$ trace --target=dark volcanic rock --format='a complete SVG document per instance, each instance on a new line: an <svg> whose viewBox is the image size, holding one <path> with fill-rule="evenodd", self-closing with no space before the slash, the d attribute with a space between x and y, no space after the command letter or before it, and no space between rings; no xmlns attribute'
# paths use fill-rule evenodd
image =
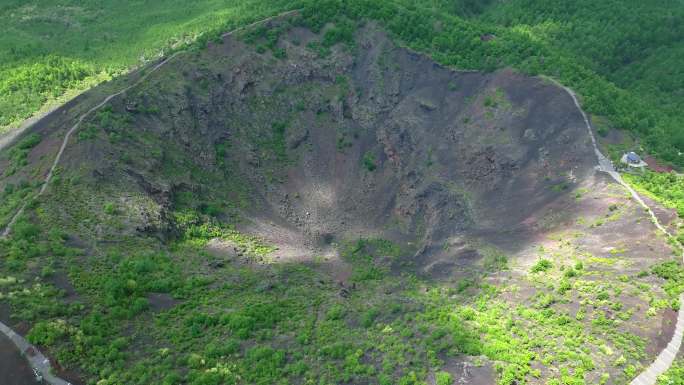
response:
<svg viewBox="0 0 684 385"><path fill-rule="evenodd" d="M65 163L93 169L87 176L109 184L109 191L118 191L125 202L132 196L147 203L138 213L131 212L121 233L134 229L145 234L174 234L178 226L168 213L188 208L222 220L231 220L237 216L249 219L240 226L280 245L291 241L273 234L290 231L303 235L312 247L325 247L321 234L337 240L371 236L415 241L421 257L438 252L445 239L456 234L516 228L534 212L564 193L549 188L549 180L572 183L593 172L594 159L581 115L567 93L553 85L506 70L493 73L459 72L434 63L431 59L395 45L371 23L358 32L356 50L337 44L325 56L307 46L322 37L295 26L281 36L277 45L286 50L285 58L274 57L272 51L261 52L232 35L224 38L223 44L212 44L207 50L180 55L161 69L135 97L112 99L112 120L124 123L109 128L109 137L68 146ZM251 223L272 223L274 228L251 227ZM109 154L106 168L102 167L102 153ZM130 114L132 105L137 111L158 111Z"/></svg>

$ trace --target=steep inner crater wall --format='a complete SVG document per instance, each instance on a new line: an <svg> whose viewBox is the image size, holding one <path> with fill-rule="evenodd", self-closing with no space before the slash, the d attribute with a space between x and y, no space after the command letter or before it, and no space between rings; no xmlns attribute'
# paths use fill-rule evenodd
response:
<svg viewBox="0 0 684 385"><path fill-rule="evenodd" d="M372 24L358 31L354 43L322 47L319 35L298 27L284 29L275 50L249 44L254 34L224 39L205 50L188 54L166 65L148 81L94 116L67 153L65 163L84 171L105 195L118 194L123 201L144 200L143 209L131 214L127 231L173 236L175 225L170 214L188 206L205 211L210 207L223 222L240 216L239 226L279 246L286 257L324 248L337 240L374 237L408 241L415 245L416 257L439 252L446 239L459 234L508 234L524 232L524 220L565 193L590 172L595 161L582 120L570 97L552 84L504 70L494 73L458 72L439 66L426 57L396 46ZM130 191L141 193L132 199Z"/></svg>

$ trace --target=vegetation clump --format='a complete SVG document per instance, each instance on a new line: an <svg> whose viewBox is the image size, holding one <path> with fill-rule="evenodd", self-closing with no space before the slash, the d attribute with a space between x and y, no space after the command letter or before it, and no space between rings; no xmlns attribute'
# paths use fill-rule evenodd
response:
<svg viewBox="0 0 684 385"><path fill-rule="evenodd" d="M550 260L546 259L540 259L533 265L530 271L533 273L545 272L549 270L553 267L553 263Z"/></svg>
<svg viewBox="0 0 684 385"><path fill-rule="evenodd" d="M374 171L377 167L376 158L374 153L370 152L366 152L363 157L362 160L362 164L365 169L370 172Z"/></svg>

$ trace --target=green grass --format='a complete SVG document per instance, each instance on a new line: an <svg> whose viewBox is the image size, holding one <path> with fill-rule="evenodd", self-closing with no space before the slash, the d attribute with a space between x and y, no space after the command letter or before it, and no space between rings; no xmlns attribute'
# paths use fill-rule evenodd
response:
<svg viewBox="0 0 684 385"><path fill-rule="evenodd" d="M681 359L676 361L675 361L671 368L665 373L658 377L657 385L684 385L684 363Z"/></svg>
<svg viewBox="0 0 684 385"><path fill-rule="evenodd" d="M673 173L659 173L647 171L645 173L639 174L624 174L624 179L637 190L662 204L666 207L676 210L680 220L684 217L684 176ZM684 229L679 228L678 234L674 234L680 243L684 243Z"/></svg>
<svg viewBox="0 0 684 385"><path fill-rule="evenodd" d="M362 164L365 169L369 172L375 171L377 167L377 162L375 154L369 151L364 154L364 155L362 159Z"/></svg>
<svg viewBox="0 0 684 385"><path fill-rule="evenodd" d="M124 72L147 61L155 59L162 53L210 35L216 31L227 31L243 25L293 8L295 2L280 0L259 1L253 0L202 0L189 3L177 0L162 0L147 2L44 0L31 3L15 0L9 0L0 5L0 22L3 26L3 36L0 40L0 55L3 59L0 65L0 128L17 124L49 102L57 99L69 90L84 90L101 81Z"/></svg>
<svg viewBox="0 0 684 385"><path fill-rule="evenodd" d="M643 174L625 174L623 178L642 192L644 192L666 206L676 210L680 217L684 217L684 177L671 173L659 173L648 171Z"/></svg>
<svg viewBox="0 0 684 385"><path fill-rule="evenodd" d="M28 156L31 149L38 145L41 141L41 137L37 134L33 133L20 141L10 149L7 153L10 163L8 167L4 171L3 176L9 176L14 174L21 168L28 164Z"/></svg>
<svg viewBox="0 0 684 385"><path fill-rule="evenodd" d="M6 185L4 189L0 194L0 225L3 229L8 224L16 212L29 197L36 187L26 182L23 182L17 185L11 184Z"/></svg>
<svg viewBox="0 0 684 385"><path fill-rule="evenodd" d="M620 329L599 310L590 312L586 321L569 317L553 293L542 290L528 303L511 304L500 295L509 288L476 283L460 295L450 285L422 280L412 275L396 276L383 269L382 261L398 259L410 254L397 245L382 239L360 240L344 244L340 252L358 273L371 271L369 264L377 266L380 275L351 277L355 285L347 299L340 298L337 285L310 266L285 264L254 267L229 264L207 275L203 267L210 256L197 244L186 243L169 253L136 248L134 252L118 246L102 250L102 255L78 265L79 252L65 247L63 234L45 238L36 226L15 232L13 243L28 240L43 252L20 256L26 263L58 257L72 266L67 272L83 297L72 306L59 306L61 293L45 280L38 285L24 284L22 279L5 279L0 291L8 295L13 308L21 308L18 318L36 321L28 336L31 341L50 348L63 365L81 367L89 377L108 383L220 384L229 383L278 384L312 381L419 385L424 382L430 368L443 366L442 357L457 357L461 354L482 355L494 360L499 384L512 384L540 374L531 366L557 368L558 374L549 379L551 384L583 382L587 374L605 369L606 360L596 360L589 346L601 351L611 364L620 356L617 366L639 358L644 344ZM154 314L147 296L150 292L170 294L177 302L170 310ZM154 339L154 343L142 346L127 334L131 330ZM438 383L449 383L449 372L437 372ZM92 306L79 305L86 299Z"/></svg>
<svg viewBox="0 0 684 385"><path fill-rule="evenodd" d="M534 264L530 270L533 273L545 272L549 270L553 267L553 263L550 260L546 259L540 259Z"/></svg>
<svg viewBox="0 0 684 385"><path fill-rule="evenodd" d="M250 255L260 257L264 257L276 250L274 247L265 243L257 237L246 235L239 232L229 225L223 224L207 215L203 215L190 211L174 212L175 224L182 233L181 239L185 242L193 246L198 247L205 246L211 240L217 238L233 242L236 246L242 248Z"/></svg>

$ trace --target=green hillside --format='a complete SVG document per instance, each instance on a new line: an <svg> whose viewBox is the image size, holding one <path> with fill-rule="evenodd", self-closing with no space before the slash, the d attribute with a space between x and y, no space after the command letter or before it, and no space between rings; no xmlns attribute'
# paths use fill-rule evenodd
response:
<svg viewBox="0 0 684 385"><path fill-rule="evenodd" d="M570 3L559 1L508 1L489 8L476 18L484 22L492 23L510 30L520 31L554 49L558 53L590 70L629 94L631 99L627 102L639 110L627 115L632 119L622 121L609 110L593 107L597 114L610 116L616 127L631 129L647 142L647 148L669 161L682 165L682 160L674 151L682 151L684 147L684 122L681 108L684 104L684 40L684 6L681 1L577 1ZM674 147L669 149L667 143L671 143ZM592 92L583 91L588 95Z"/></svg>
<svg viewBox="0 0 684 385"><path fill-rule="evenodd" d="M0 131L16 125L48 103L56 104L65 93L85 90L97 83L119 75L176 47L183 47L208 31L226 31L292 8L291 1L220 0L184 1L132 1L82 0L66 1L42 0L38 1L8 0L0 4L0 22L3 26L3 36L0 42Z"/></svg>

